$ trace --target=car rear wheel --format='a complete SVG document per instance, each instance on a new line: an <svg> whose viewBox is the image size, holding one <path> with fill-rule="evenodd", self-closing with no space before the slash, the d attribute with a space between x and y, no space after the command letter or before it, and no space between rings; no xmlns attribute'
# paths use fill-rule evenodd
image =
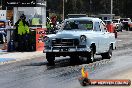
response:
<svg viewBox="0 0 132 88"><path fill-rule="evenodd" d="M112 56L112 46L110 46L108 52L101 54L103 60L104 59L110 59Z"/></svg>
<svg viewBox="0 0 132 88"><path fill-rule="evenodd" d="M54 65L55 64L54 59L55 61L55 57L54 54L50 53L46 53L46 58L48 62L49 65Z"/></svg>

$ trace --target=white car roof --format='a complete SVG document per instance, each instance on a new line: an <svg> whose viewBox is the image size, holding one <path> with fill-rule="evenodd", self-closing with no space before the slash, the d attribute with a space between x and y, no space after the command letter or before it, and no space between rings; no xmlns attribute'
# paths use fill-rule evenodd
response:
<svg viewBox="0 0 132 88"><path fill-rule="evenodd" d="M94 22L98 22L102 21L102 20L98 18L88 17L81 17L77 18L71 18L64 20L66 21L79 20L88 20Z"/></svg>

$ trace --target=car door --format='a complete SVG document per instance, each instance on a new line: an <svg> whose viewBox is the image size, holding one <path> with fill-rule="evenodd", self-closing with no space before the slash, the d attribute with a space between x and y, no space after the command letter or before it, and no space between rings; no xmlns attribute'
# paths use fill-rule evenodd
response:
<svg viewBox="0 0 132 88"><path fill-rule="evenodd" d="M101 21L100 24L101 34L101 38L100 45L102 50L100 51L103 52L107 52L109 48L109 46L110 42L109 44L110 39L109 34L110 34L107 30L104 23Z"/></svg>
<svg viewBox="0 0 132 88"><path fill-rule="evenodd" d="M100 23L99 22L95 22L94 24L94 28L95 34L97 36L93 36L96 37L94 39L96 46L96 52L99 53L101 52L103 45L99 43L102 43L100 42L102 39L102 33L100 27Z"/></svg>

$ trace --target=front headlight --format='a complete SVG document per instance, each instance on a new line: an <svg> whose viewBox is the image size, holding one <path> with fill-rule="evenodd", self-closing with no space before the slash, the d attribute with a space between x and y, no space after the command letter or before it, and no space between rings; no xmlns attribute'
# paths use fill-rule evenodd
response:
<svg viewBox="0 0 132 88"><path fill-rule="evenodd" d="M84 42L85 44L87 40L85 35L81 35L80 38L80 42L84 44Z"/></svg>

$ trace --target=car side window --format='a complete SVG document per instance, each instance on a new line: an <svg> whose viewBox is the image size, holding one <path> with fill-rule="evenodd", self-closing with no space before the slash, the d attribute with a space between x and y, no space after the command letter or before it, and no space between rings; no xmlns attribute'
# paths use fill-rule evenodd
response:
<svg viewBox="0 0 132 88"><path fill-rule="evenodd" d="M100 28L99 22L95 22L94 27L94 31L101 31Z"/></svg>

